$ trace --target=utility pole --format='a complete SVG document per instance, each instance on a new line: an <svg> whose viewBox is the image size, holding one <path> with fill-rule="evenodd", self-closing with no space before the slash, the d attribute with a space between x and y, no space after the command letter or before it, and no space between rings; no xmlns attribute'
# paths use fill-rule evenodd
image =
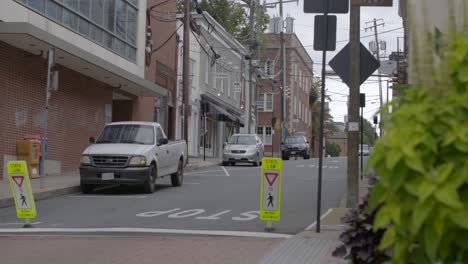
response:
<svg viewBox="0 0 468 264"><path fill-rule="evenodd" d="M189 104L190 82L189 78L190 62L190 26L191 16L190 12L191 8L191 0L185 0L184 3L185 12L184 19L183 44L183 80L182 103L183 128L182 131L183 138L187 143L187 159L188 157L188 119L189 113L188 108Z"/></svg>
<svg viewBox="0 0 468 264"><path fill-rule="evenodd" d="M359 197L359 174L358 155L359 129L351 129L351 124L359 126L360 87L360 5L351 4L350 13L350 89L349 96L348 119L348 151L347 184L347 199L346 206L349 208L353 208L357 206Z"/></svg>
<svg viewBox="0 0 468 264"><path fill-rule="evenodd" d="M252 61L255 53L255 16L256 0L250 0L249 6L250 10L250 16L249 21L250 19L249 46L249 82L248 93L247 104L248 104L246 108L248 116L248 122L247 127L248 133L251 133L252 108L252 100L254 87L253 86L253 74L254 70Z"/></svg>
<svg viewBox="0 0 468 264"><path fill-rule="evenodd" d="M377 24L377 19L372 20L374 21L366 22L366 25L373 22L373 26L372 26L365 28L366 32L369 29L373 29L375 34L376 50L376 58L380 64L380 44L378 40L378 31L377 27L380 26L384 26L383 18L378 20L383 22L379 24ZM380 99L380 108L382 108L383 104L383 93L381 80L380 67L378 70L379 95ZM382 137L383 132L381 128L379 131L380 137ZM382 112L380 112L380 119L383 120L382 116Z"/></svg>
<svg viewBox="0 0 468 264"><path fill-rule="evenodd" d="M280 29L280 64L281 78L280 76L281 87L280 91L281 95L281 119L280 146L281 150L281 146L285 140L286 132L286 100L285 95L286 83L286 79L285 60L286 62L285 46L283 18L283 0L279 0L279 12L281 24ZM282 157L282 153L280 150L280 157Z"/></svg>

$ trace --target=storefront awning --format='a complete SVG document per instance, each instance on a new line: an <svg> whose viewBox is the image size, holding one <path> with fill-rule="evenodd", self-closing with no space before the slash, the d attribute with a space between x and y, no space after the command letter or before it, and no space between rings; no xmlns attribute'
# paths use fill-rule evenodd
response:
<svg viewBox="0 0 468 264"><path fill-rule="evenodd" d="M221 100L217 98L213 95L204 93L206 94L201 95L203 101L207 102L221 114L225 115L226 116L230 119L235 122L239 122L239 123L242 127L244 124L243 112L237 109L233 106L221 101Z"/></svg>

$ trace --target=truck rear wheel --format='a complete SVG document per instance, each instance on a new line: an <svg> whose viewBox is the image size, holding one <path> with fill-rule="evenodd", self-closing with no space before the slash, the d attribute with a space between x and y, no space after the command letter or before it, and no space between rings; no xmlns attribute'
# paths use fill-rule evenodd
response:
<svg viewBox="0 0 468 264"><path fill-rule="evenodd" d="M154 164L151 164L149 174L144 184L143 189L145 193L153 193L155 190L155 183L157 172L156 168Z"/></svg>
<svg viewBox="0 0 468 264"><path fill-rule="evenodd" d="M179 160L178 168L177 172L171 175L171 180L172 186L177 187L181 186L182 185L183 177L183 161L181 160Z"/></svg>

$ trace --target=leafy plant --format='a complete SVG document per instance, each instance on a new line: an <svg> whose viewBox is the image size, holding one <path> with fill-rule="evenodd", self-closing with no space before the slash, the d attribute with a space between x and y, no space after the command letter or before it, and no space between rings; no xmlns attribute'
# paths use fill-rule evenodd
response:
<svg viewBox="0 0 468 264"><path fill-rule="evenodd" d="M391 250L393 263L468 263L468 127L466 123L468 119L468 38L462 35L456 35L449 41L441 54L437 67L430 71L434 75L417 86L405 90L405 95L391 103L393 112L382 128L387 132L375 145L373 153L368 162L368 167L373 168L379 177L379 181L373 189L369 201L370 210L378 209L373 224L374 231L386 228L385 233L379 246L379 250Z"/></svg>
<svg viewBox="0 0 468 264"><path fill-rule="evenodd" d="M384 263L390 259L386 253L378 250L377 248L382 238L385 229L374 230L372 225L375 219L376 209L368 211L368 194L358 207L351 209L347 215L341 220L347 225L347 229L340 235L340 239L344 244L338 247L333 253L334 256L348 259L352 261L352 263L361 263L365 264ZM376 179L372 174L367 179L372 186L375 183Z"/></svg>
<svg viewBox="0 0 468 264"><path fill-rule="evenodd" d="M341 147L337 144L332 142L327 142L326 147L326 151L327 155L329 155L333 157L335 157L339 156L341 151Z"/></svg>

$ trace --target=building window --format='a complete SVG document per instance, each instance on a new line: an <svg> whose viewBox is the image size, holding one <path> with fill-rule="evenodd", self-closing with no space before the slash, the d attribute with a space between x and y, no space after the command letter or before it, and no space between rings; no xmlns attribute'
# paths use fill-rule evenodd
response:
<svg viewBox="0 0 468 264"><path fill-rule="evenodd" d="M29 6L30 6L34 9L42 13L45 12L45 0L29 0Z"/></svg>
<svg viewBox="0 0 468 264"><path fill-rule="evenodd" d="M138 24L138 0L15 0L18 2L45 16L54 21L61 24L87 38L111 50L115 53L134 62L136 61L136 35Z"/></svg>
<svg viewBox="0 0 468 264"><path fill-rule="evenodd" d="M261 102L258 108L258 111L266 112L270 112L273 111L273 93L263 93L265 94L260 94L259 99L260 103Z"/></svg>
<svg viewBox="0 0 468 264"><path fill-rule="evenodd" d="M230 76L228 72L222 65L216 64L216 72L215 85L215 89L222 92L223 93L227 96L229 96L230 92Z"/></svg>
<svg viewBox="0 0 468 264"><path fill-rule="evenodd" d="M272 145L272 127L267 126L265 127L260 126L258 127L257 128L257 134L264 144L265 145Z"/></svg>

